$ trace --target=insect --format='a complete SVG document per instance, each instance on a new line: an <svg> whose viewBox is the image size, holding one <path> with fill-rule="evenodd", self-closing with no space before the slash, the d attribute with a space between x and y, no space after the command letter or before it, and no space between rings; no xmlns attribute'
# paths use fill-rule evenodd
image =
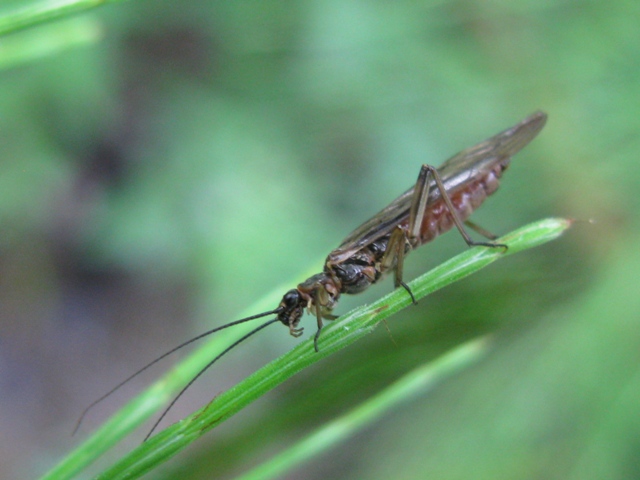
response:
<svg viewBox="0 0 640 480"><path fill-rule="evenodd" d="M257 327L232 344L212 360L178 393L154 425L145 440L150 436L169 410L196 379L224 355L248 338L271 324L279 322L288 327L290 335L297 338L303 334L303 328L299 324L305 310L315 316L317 324L314 340L314 349L319 352L319 340L324 321L337 318L332 312L342 294L360 293L393 271L395 288L402 286L416 303L413 294L403 279L403 265L407 254L455 226L468 246L484 246L492 248L508 248L492 241L474 242L464 228L465 224L492 240L496 238L467 220L471 213L481 205L487 197L497 190L500 177L511 161L511 157L527 145L544 127L548 115L537 111L512 127L452 157L438 168L425 164L421 168L415 185L349 234L338 247L327 256L322 272L312 276L284 294L277 308L235 321L210 330L183 343L146 365L87 407L78 421L74 433L90 409L132 379L156 363L177 350L217 331L270 315L276 316Z"/></svg>

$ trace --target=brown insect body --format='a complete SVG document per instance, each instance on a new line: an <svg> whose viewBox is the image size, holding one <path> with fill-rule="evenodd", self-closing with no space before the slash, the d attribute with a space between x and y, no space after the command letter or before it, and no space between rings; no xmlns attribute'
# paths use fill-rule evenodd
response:
<svg viewBox="0 0 640 480"><path fill-rule="evenodd" d="M427 165L422 166L416 184L347 236L337 249L328 255L322 272L312 276L285 294L277 308L216 327L181 344L157 358L117 385L86 408L77 422L75 432L90 409L141 373L172 353L202 338L224 329L270 315L277 316L260 325L234 342L213 359L183 387L158 419L146 437L150 436L169 410L194 381L223 356L245 340L270 325L279 321L288 327L292 336L299 337L304 329L298 326L305 309L316 316L318 328L313 342L317 352L319 335L323 325L323 319L335 319L332 311L342 294L355 294L361 292L392 271L395 277L395 287L403 286L415 302L412 292L402 279L404 258L410 251L431 240L455 226L469 246L507 247L498 243L473 241L464 228L463 223L498 187L500 177L509 164L512 156L524 147L540 132L546 121L546 113L536 112L514 126L475 146L459 153L437 168ZM475 226L469 225L484 235L493 238Z"/></svg>
<svg viewBox="0 0 640 480"><path fill-rule="evenodd" d="M499 186L499 180L510 163L511 157L525 146L539 133L546 121L546 113L536 112L518 124L475 146L461 152L447 161L439 169L423 164L417 183L380 212L352 232L326 259L323 272L313 276L285 294L278 308L278 320L288 327L294 337L300 336L303 329L298 326L305 309L316 316L318 325L315 348L324 319L335 319L332 311L342 293L349 294L360 293L390 272L395 272L395 286L402 285L413 296L402 280L402 264L407 253L456 226L460 231L468 245L505 246L487 242L473 242L461 225Z"/></svg>

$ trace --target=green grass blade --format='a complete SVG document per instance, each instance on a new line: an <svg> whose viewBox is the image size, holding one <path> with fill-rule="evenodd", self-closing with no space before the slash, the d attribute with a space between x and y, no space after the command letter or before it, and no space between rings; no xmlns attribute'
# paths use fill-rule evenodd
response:
<svg viewBox="0 0 640 480"><path fill-rule="evenodd" d="M109 3L121 2L125 0L41 0L0 13L0 36L26 29L38 25L68 17Z"/></svg>
<svg viewBox="0 0 640 480"><path fill-rule="evenodd" d="M293 468L335 446L355 433L360 429L370 424L390 410L399 407L402 402L406 402L429 391L446 378L460 371L481 359L488 350L489 344L486 338L481 338L463 344L438 358L415 369L401 378L348 413L330 422L293 446L268 461L237 478L237 480L264 480L280 477Z"/></svg>
<svg viewBox="0 0 640 480"><path fill-rule="evenodd" d="M69 49L89 45L95 43L101 39L102 33L100 24L91 17L84 17L73 19L25 32L2 39L0 43L0 71L33 62L38 60Z"/></svg>
<svg viewBox="0 0 640 480"><path fill-rule="evenodd" d="M302 369L347 346L371 332L380 322L399 310L411 304L410 296L402 288L395 291L370 305L359 307L327 326L320 337L320 353L314 352L312 338L302 342L289 352L265 366L232 388L217 397L207 406L156 435L126 456L99 477L104 479L135 478L151 470L187 446L193 441ZM146 391L133 400L107 422L90 438L44 477L49 480L70 478L85 467L165 405L204 365L227 345L247 332L252 327L242 325L229 332L225 331L184 360ZM409 283L415 297L419 299L434 291L469 275L500 258L554 239L570 226L571 222L564 219L546 219L521 228L498 240L510 246L507 251L478 247L469 249ZM269 309L276 305L284 289L270 295L254 308L259 311Z"/></svg>

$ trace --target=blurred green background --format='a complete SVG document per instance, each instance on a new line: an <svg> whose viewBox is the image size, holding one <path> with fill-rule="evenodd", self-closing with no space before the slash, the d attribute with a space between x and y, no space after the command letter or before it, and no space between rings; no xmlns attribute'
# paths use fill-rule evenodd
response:
<svg viewBox="0 0 640 480"><path fill-rule="evenodd" d="M73 18L0 37L0 478L29 478L43 473L127 399L171 365L171 360L126 388L92 413L77 438L69 435L82 408L146 362L192 335L237 317L243 308L282 283L286 291L322 261L347 233L414 183L421 163L436 164L541 109L550 114L547 128L513 162L500 190L473 218L497 234L546 216L567 216L578 220L569 234L554 243L509 258L424 300L389 320L390 338L383 328L362 342L301 373L172 460L151 478L230 478L292 444L319 425L355 405L414 367L479 334L495 333L495 350L486 360L371 427L347 443L291 473L287 478L578 479L628 479L640 477L640 314L638 222L640 175L640 4L633 1L466 1L382 2L350 0L241 2L138 0L110 5ZM232 353L190 391L168 417L174 422L297 342L276 326ZM408 280L465 248L459 235L452 233L411 254L405 268ZM342 299L338 314L392 289L390 279L360 296ZM142 433L94 468L95 473L143 439ZM4 4L1 15L28 2Z"/></svg>

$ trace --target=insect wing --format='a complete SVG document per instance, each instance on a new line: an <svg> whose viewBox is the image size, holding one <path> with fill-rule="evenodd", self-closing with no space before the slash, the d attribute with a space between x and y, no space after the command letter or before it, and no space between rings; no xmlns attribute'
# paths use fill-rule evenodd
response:
<svg viewBox="0 0 640 480"><path fill-rule="evenodd" d="M440 166L438 170L446 190L450 195L486 174L498 163L514 155L527 145L541 130L546 123L547 115L542 112L536 112L514 126L488 139L453 156ZM357 228L344 239L340 246L329 254L329 259L336 263L343 261L359 250L391 232L396 226L408 221L409 212L415 187L411 187L382 210ZM434 187L435 182L431 180L428 204L432 204L440 198L440 190Z"/></svg>

